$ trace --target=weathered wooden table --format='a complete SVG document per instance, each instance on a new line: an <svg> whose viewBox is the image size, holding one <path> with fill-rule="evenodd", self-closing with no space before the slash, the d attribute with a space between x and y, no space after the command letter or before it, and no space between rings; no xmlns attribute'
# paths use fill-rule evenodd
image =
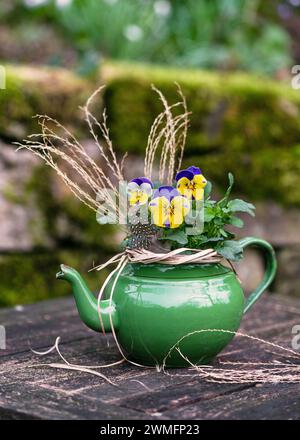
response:
<svg viewBox="0 0 300 440"><path fill-rule="evenodd" d="M30 351L29 345L34 349L43 351L53 345L57 336L61 337L60 348L65 357L71 362L83 365L96 365L108 363L120 359L112 338L109 347L105 338L88 330L78 318L72 298L62 300L43 302L35 305L10 309L0 309L0 324L6 327L7 347L0 350L0 419L154 419L300 419L300 384L218 384L205 382L194 374L188 377L182 374L187 370L170 370L168 375L149 369L142 369L125 363L111 368L99 370L119 386L112 386L100 377L81 372L50 368L46 366L27 368L40 363L61 362L57 354L53 353L41 358ZM292 327L300 324L300 301L266 295L253 308L243 320L242 331L281 344L291 349ZM268 352L263 346L259 348L243 338L236 338L221 355L221 359L254 361L266 359Z"/></svg>

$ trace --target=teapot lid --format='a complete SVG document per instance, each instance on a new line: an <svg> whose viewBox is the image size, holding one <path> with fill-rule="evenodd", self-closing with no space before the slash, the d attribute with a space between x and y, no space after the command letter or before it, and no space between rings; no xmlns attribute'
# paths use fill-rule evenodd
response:
<svg viewBox="0 0 300 440"><path fill-rule="evenodd" d="M171 265L156 263L152 264L130 263L124 269L122 275L153 278L177 279L211 277L221 275L232 271L231 269L220 264L193 264Z"/></svg>

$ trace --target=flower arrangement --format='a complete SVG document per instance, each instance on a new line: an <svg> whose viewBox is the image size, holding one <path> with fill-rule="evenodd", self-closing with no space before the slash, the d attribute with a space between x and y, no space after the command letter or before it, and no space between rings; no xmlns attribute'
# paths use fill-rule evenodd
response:
<svg viewBox="0 0 300 440"><path fill-rule="evenodd" d="M239 260L242 256L242 249L238 242L234 240L235 236L233 232L226 230L227 225L242 229L244 223L237 215L240 211L254 216L255 206L240 199L229 199L234 182L233 174L229 173L229 186L223 198L218 201L211 199L212 184L204 176L199 167L191 166L186 169L176 173L174 186L160 186L155 189L155 185L147 178L141 177L131 180L128 185L128 198L130 206L141 207L148 204L149 214L155 227L153 234L156 240L163 242L166 248L177 249L183 246L193 249L203 249L210 248L214 249L224 258L235 261ZM188 233L187 227L190 227L189 214L193 211L199 215L199 205L203 216L202 228L192 234ZM132 229L126 238L125 245L130 246L132 235Z"/></svg>
<svg viewBox="0 0 300 440"><path fill-rule="evenodd" d="M41 158L59 175L76 197L97 213L98 223L114 222L127 232L123 243L124 247L129 250L131 257L134 250L145 250L165 252L180 249L185 254L198 250L213 250L214 254L236 262L242 257L242 250L232 231L227 229L228 226L242 228L244 222L236 215L241 212L254 215L254 205L239 199L229 199L234 182L233 174L228 173L229 185L223 198L217 201L211 198L212 185L197 165L182 169L182 164L189 120L185 97L177 84L180 100L170 106L163 94L153 86L163 105L163 110L156 118L151 128L145 152L144 175L130 180L126 185L126 201L128 213L126 225L121 220L122 214L117 208L122 197L120 182L126 182L124 175L127 155L119 160L114 150L107 125L107 118L105 110L100 123L91 110L91 103L103 87L93 93L83 108L84 116L99 156L99 161L90 155L79 141L64 127L57 121L45 115L38 115L37 119L41 129L40 133L31 135L20 144L19 148L26 148ZM157 181L152 177L155 171L158 176Z"/></svg>

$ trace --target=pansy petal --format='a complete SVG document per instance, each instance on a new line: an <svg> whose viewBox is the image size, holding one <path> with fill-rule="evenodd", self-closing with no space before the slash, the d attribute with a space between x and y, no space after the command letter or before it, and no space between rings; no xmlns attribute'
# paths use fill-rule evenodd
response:
<svg viewBox="0 0 300 440"><path fill-rule="evenodd" d="M195 175L191 183L191 187L193 195L193 198L197 201L202 200L204 197L204 189L207 183L207 181L203 175L201 174L199 175Z"/></svg>
<svg viewBox="0 0 300 440"><path fill-rule="evenodd" d="M175 188L174 187L170 194L170 200L171 200L176 197L181 195L179 191Z"/></svg>
<svg viewBox="0 0 300 440"><path fill-rule="evenodd" d="M163 197L159 197L153 198L149 204L149 207L155 207L159 206L167 208L168 206L169 208L169 201L166 197L162 196Z"/></svg>
<svg viewBox="0 0 300 440"><path fill-rule="evenodd" d="M194 188L192 192L193 196L193 199L197 201L199 201L203 199L204 197L204 189L202 188L196 188L198 187Z"/></svg>
<svg viewBox="0 0 300 440"><path fill-rule="evenodd" d="M180 186L186 186L190 185L191 180L186 177L183 177L179 179L177 183L177 189Z"/></svg>
<svg viewBox="0 0 300 440"><path fill-rule="evenodd" d="M206 186L207 182L207 181L203 175L201 174L197 175L195 175L192 181L193 183L194 181L195 185L200 186L198 187L204 188Z"/></svg>
<svg viewBox="0 0 300 440"><path fill-rule="evenodd" d="M142 182L142 184L145 183L150 185L151 187L152 188L153 188L153 184L151 180L145 177L140 177L140 179Z"/></svg>
<svg viewBox="0 0 300 440"><path fill-rule="evenodd" d="M193 166L191 166L186 169L191 172L192 172L193 176L194 175L202 174L202 172L200 168Z"/></svg>
<svg viewBox="0 0 300 440"><path fill-rule="evenodd" d="M138 185L138 186L142 183L140 179L139 178L135 178L133 179L128 183L131 184L129 183L134 183Z"/></svg>
<svg viewBox="0 0 300 440"><path fill-rule="evenodd" d="M165 225L169 218L169 201L167 198L163 197L158 197L150 201L149 208L152 215L152 220L154 224L160 227L165 227Z"/></svg>
<svg viewBox="0 0 300 440"><path fill-rule="evenodd" d="M136 204L137 204L138 200L138 191L131 191L128 198L130 206L132 206Z"/></svg>
<svg viewBox="0 0 300 440"><path fill-rule="evenodd" d="M181 178L185 177L190 180L192 180L192 179L194 175L191 171L187 170L181 170L183 171L179 171L176 176L175 179L178 182Z"/></svg>
<svg viewBox="0 0 300 440"><path fill-rule="evenodd" d="M172 207L174 211L181 211L185 214L184 215L188 213L190 209L190 203L187 198L180 196L176 196L171 202L171 209Z"/></svg>
<svg viewBox="0 0 300 440"><path fill-rule="evenodd" d="M171 199L174 188L171 186L161 186L154 192L153 196L156 197L164 197L168 199L169 200Z"/></svg>
<svg viewBox="0 0 300 440"><path fill-rule="evenodd" d="M137 205L139 205L147 203L149 196L145 191L142 191L138 189L137 191L130 191L128 195L128 198L130 206Z"/></svg>
<svg viewBox="0 0 300 440"><path fill-rule="evenodd" d="M139 178L135 178L130 181L130 182L134 182L138 184L139 185L144 184L142 183L147 183L151 185L152 188L153 186L152 181L145 177L137 177Z"/></svg>
<svg viewBox="0 0 300 440"><path fill-rule="evenodd" d="M145 192L147 194L150 196L152 193L152 188L151 184L150 184L147 182L143 182L140 186L141 191Z"/></svg>
<svg viewBox="0 0 300 440"><path fill-rule="evenodd" d="M189 212L190 208L190 204L186 198L181 196L178 196L173 198L171 202L170 219L170 228L174 228L178 227L183 223L185 215Z"/></svg>
<svg viewBox="0 0 300 440"><path fill-rule="evenodd" d="M139 194L139 204L143 204L147 203L147 202L149 198L148 194L145 192L141 191Z"/></svg>
<svg viewBox="0 0 300 440"><path fill-rule="evenodd" d="M185 196L190 199L191 197L192 199L192 191L190 188L191 182L188 178L184 177L183 177L178 181L177 186L177 188L180 194L184 195Z"/></svg>
<svg viewBox="0 0 300 440"><path fill-rule="evenodd" d="M127 192L136 191L139 189L139 184L135 182L131 181L127 184Z"/></svg>

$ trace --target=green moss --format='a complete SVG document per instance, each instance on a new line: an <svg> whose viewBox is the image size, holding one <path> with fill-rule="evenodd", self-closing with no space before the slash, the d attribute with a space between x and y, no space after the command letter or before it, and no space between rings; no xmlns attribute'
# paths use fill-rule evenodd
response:
<svg viewBox="0 0 300 440"><path fill-rule="evenodd" d="M6 200L7 201L13 204L18 204L23 205L24 203L24 196L22 191L16 191L15 185L12 184L14 183L8 182L4 187L2 191L2 194L3 196Z"/></svg>
<svg viewBox="0 0 300 440"><path fill-rule="evenodd" d="M55 174L43 164L35 168L33 174L25 187L24 196L12 201L18 203L26 203L34 200L38 214L31 222L31 232L36 251L29 254L4 255L0 256L1 289L0 300L0 306L12 306L16 304L24 304L46 299L56 298L70 293L70 286L64 282L59 282L54 278L61 262L77 269L87 278L89 286L93 291L97 292L109 271L87 273L95 265L107 260L111 254L116 252L117 244L114 244L114 230L112 226L100 226L96 221L95 214L75 199L72 194L58 195L55 190ZM44 250L47 245L49 250Z"/></svg>
<svg viewBox="0 0 300 440"><path fill-rule="evenodd" d="M58 195L56 186L58 184L65 188L63 183L53 172L53 171L42 163L35 168L30 179L27 183L24 196L24 201L29 200L32 196L39 213L39 214L31 223L32 234L36 246L44 246L49 242L57 246L67 245L78 246L87 246L93 249L101 249L109 252L118 250L117 244L114 240L115 228L111 225L99 225L96 219L96 213L75 198L73 194L68 190Z"/></svg>
<svg viewBox="0 0 300 440"><path fill-rule="evenodd" d="M72 127L79 134L81 126L77 122L81 120L78 107L84 103L90 91L90 84L84 80L63 69L57 69L17 66L6 66L6 88L0 91L0 136L3 138L20 139L37 130L36 120L31 117L37 114L47 114L52 117L57 119L68 127Z"/></svg>
<svg viewBox="0 0 300 440"><path fill-rule="evenodd" d="M180 70L124 64L110 64L102 69L103 81L108 84L104 100L109 113L112 132L114 142L124 151L143 152L151 124L162 106L150 86L152 82L164 92L170 102L176 102L178 98L174 81L180 84L187 99L188 107L192 113L187 146L187 153L194 151L225 150L232 148L255 149L259 146L264 148L289 146L298 142L300 130L300 94L285 85L266 79L239 73L225 74L192 70Z"/></svg>
<svg viewBox="0 0 300 440"><path fill-rule="evenodd" d="M64 263L69 265L79 270L86 279L88 284L92 291L97 292L108 273L107 271L99 272L95 271L88 273L88 271L93 265L93 261L103 260L104 256L96 253L65 250L65 251L19 255L0 255L1 288L0 303L0 307L7 306L13 306L17 304L26 304L35 302L40 300L51 299L67 295L71 293L70 287L67 283L56 280L55 275L59 268L59 264Z"/></svg>
<svg viewBox="0 0 300 440"><path fill-rule="evenodd" d="M145 147L151 124L162 107L157 96L151 89L152 82L161 89L171 103L178 101L174 81L178 81L187 99L188 108L192 113L185 154L186 162L200 165L205 170L205 174L221 184L225 183L227 172L231 170L235 174L239 191L254 199L273 198L287 205L300 203L299 170L300 108L300 94L288 85L267 79L240 73L220 73L195 70L171 69L143 65L121 64L109 63L102 68L102 81L108 84L103 102L108 110L113 141L121 150L144 155Z"/></svg>
<svg viewBox="0 0 300 440"><path fill-rule="evenodd" d="M185 159L184 165L188 166L194 164L198 164L202 169L207 170L205 174L208 179L213 181L219 185L220 189L226 187L227 179L227 174L230 170L235 176L235 191L245 195L251 200L264 200L269 199L277 201L282 204L288 206L300 206L300 190L299 186L300 164L300 145L286 149L279 149L275 154L274 149L263 149L259 152L251 151L246 152L236 151L230 155L222 153L207 154L200 156L192 156Z"/></svg>

